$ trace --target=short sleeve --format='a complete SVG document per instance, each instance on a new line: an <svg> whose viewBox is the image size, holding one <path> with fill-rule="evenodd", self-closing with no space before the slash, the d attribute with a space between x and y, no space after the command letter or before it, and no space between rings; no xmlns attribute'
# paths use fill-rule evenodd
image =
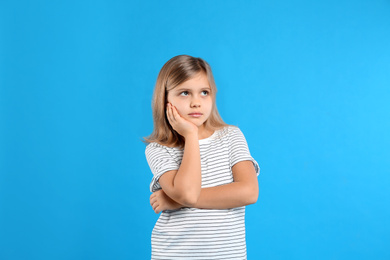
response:
<svg viewBox="0 0 390 260"><path fill-rule="evenodd" d="M150 186L150 192L154 192L162 188L159 183L159 178L166 172L172 170L178 170L180 166L171 155L167 149L163 146L156 143L151 143L146 147L145 152L146 158L150 168L153 174L153 177Z"/></svg>
<svg viewBox="0 0 390 260"><path fill-rule="evenodd" d="M246 139L245 139L244 135L238 127L232 127L229 140L230 144L229 152L230 158L230 167L232 167L237 163L241 161L245 161L247 160L252 161L253 164L255 169L256 174L259 175L260 171L260 169L259 165L255 159L251 156L247 143Z"/></svg>

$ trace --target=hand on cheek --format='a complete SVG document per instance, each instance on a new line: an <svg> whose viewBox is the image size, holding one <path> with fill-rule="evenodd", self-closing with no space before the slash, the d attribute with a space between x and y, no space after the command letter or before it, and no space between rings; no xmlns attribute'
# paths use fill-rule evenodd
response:
<svg viewBox="0 0 390 260"><path fill-rule="evenodd" d="M178 132L178 133L184 137L194 134L198 134L198 127L193 123L189 121L182 117L174 106L170 103L168 103L167 106L167 112L166 110L168 120L173 129Z"/></svg>

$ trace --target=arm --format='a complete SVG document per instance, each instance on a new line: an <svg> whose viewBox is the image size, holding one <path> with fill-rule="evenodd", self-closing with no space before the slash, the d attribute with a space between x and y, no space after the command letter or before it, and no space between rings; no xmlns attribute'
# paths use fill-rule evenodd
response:
<svg viewBox="0 0 390 260"><path fill-rule="evenodd" d="M184 206L193 207L198 200L200 194L201 188L201 172L200 155L198 139L197 135L186 139L183 156L182 162L180 166L179 170L169 171L162 175L159 180L160 185L165 194L175 201Z"/></svg>
<svg viewBox="0 0 390 260"><path fill-rule="evenodd" d="M235 164L232 168L234 182L228 184L202 189L198 202L193 206L197 208L214 209L224 209L238 207L253 204L257 201L258 195L258 184L257 177L252 161L242 161Z"/></svg>
<svg viewBox="0 0 390 260"><path fill-rule="evenodd" d="M169 171L162 175L159 180L160 185L164 191L170 198L184 206L192 207L197 201L199 197L201 188L201 163L198 136L198 127L194 124L181 117L175 107L169 103L167 107L167 117L172 127L181 135L185 138L184 152L181 164L179 170Z"/></svg>
<svg viewBox="0 0 390 260"><path fill-rule="evenodd" d="M197 202L192 206L196 208L215 209L224 209L238 207L253 204L257 201L258 195L258 183L255 170L251 161L240 161L232 167L234 182L224 185L201 189L200 196ZM166 194L163 189L152 194L150 198L150 202L155 212L158 213L163 210L171 209L177 209L183 207L184 205L174 201Z"/></svg>

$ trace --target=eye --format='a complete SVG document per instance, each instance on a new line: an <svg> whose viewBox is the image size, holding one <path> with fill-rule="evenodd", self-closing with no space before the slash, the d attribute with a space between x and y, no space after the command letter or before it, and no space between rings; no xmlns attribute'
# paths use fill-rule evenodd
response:
<svg viewBox="0 0 390 260"><path fill-rule="evenodd" d="M201 94L204 94L204 96L207 96L209 93L210 92L205 90L201 92L203 93Z"/></svg>
<svg viewBox="0 0 390 260"><path fill-rule="evenodd" d="M184 91L179 94L182 96L187 96L188 95L188 91Z"/></svg>

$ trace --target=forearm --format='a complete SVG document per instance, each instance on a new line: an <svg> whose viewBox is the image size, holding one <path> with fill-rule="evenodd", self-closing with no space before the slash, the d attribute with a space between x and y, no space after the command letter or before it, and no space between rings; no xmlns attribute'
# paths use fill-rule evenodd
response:
<svg viewBox="0 0 390 260"><path fill-rule="evenodd" d="M198 199L200 195L201 187L201 164L199 144L198 137L197 135L192 135L186 137L185 143L182 161L180 167L175 176L173 180L173 185L174 189L177 193L174 199L179 199L180 202L185 201L185 204L190 205L194 204Z"/></svg>
<svg viewBox="0 0 390 260"><path fill-rule="evenodd" d="M233 183L213 187L201 189L200 197L197 202L194 206L195 208L214 209L224 209L245 206L250 204L254 204L257 200L258 195L258 191L257 187L253 185L249 185L243 182L231 182Z"/></svg>
<svg viewBox="0 0 390 260"><path fill-rule="evenodd" d="M239 207L248 205L253 204L257 201L258 193L258 189L255 187L249 187L246 183L234 182L229 184L207 188L202 188L200 194L198 201L192 207L196 208L211 209L225 209ZM171 205L174 205L173 208L187 207L175 201L170 201Z"/></svg>
<svg viewBox="0 0 390 260"><path fill-rule="evenodd" d="M243 206L255 203L258 197L258 184L256 172L252 162L248 160L236 163L232 168L234 182L228 184L207 188L201 189L201 179L199 179L198 187L197 185L194 189L194 183L188 182L186 188L185 190L175 187L178 189L172 189L170 184L177 173L166 173L167 178L166 178L162 187L165 193L176 202L186 207L190 207L210 209L225 209ZM193 197L194 192L188 192L186 189L193 191L199 192L199 196L194 198ZM192 199L188 199L190 193ZM171 176L171 181L169 181L169 176ZM186 197L182 197L184 193ZM160 185L162 181L160 178Z"/></svg>

